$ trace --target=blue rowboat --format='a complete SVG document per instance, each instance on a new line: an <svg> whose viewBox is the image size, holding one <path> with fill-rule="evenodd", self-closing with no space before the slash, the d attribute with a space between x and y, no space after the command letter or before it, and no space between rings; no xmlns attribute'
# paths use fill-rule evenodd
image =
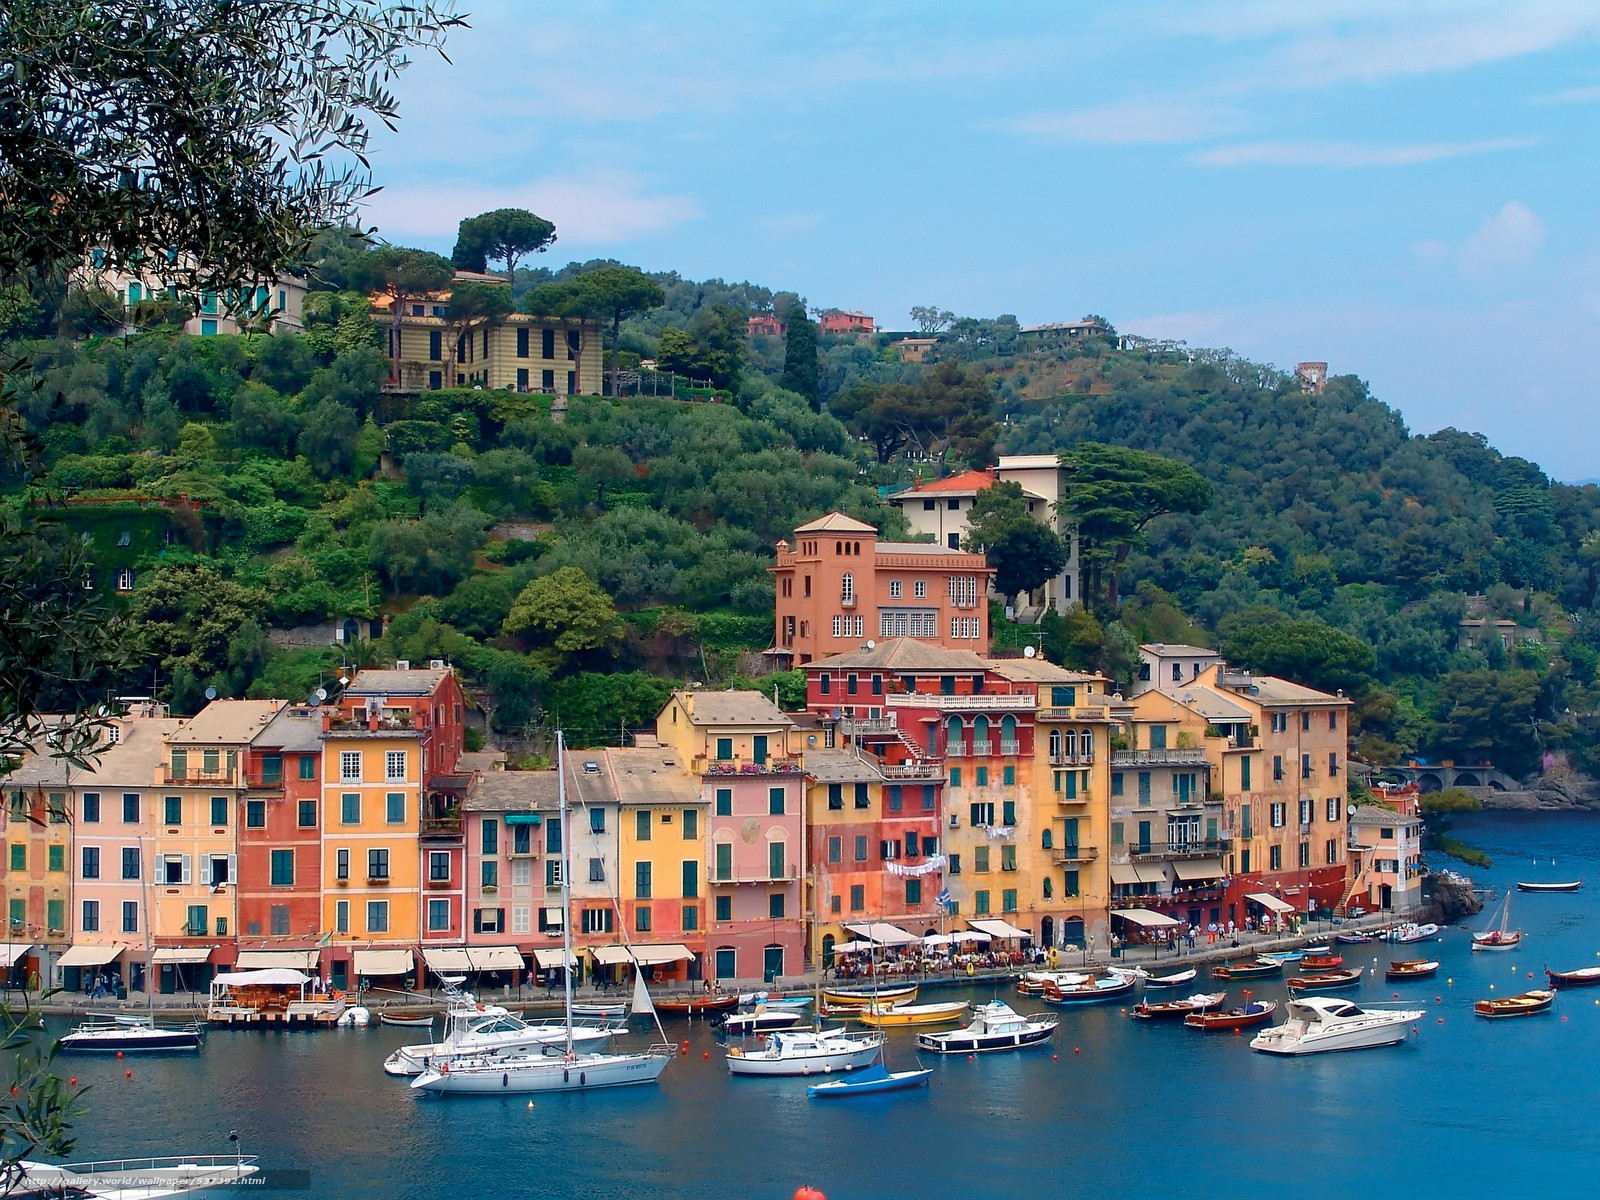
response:
<svg viewBox="0 0 1600 1200"><path fill-rule="evenodd" d="M889 1072L880 1062L856 1071L844 1078L808 1087L808 1096L812 1098L836 1098L901 1090L928 1085L931 1069L895 1072Z"/></svg>

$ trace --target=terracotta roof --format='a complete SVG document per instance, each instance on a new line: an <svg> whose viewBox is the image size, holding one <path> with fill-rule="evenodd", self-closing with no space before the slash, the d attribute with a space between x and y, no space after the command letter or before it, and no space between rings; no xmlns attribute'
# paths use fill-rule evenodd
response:
<svg viewBox="0 0 1600 1200"><path fill-rule="evenodd" d="M795 533L833 533L876 534L876 527L851 517L841 512L834 511L796 528Z"/></svg>
<svg viewBox="0 0 1600 1200"><path fill-rule="evenodd" d="M285 702L277 700L213 700L193 718L186 721L169 739L173 745L224 744L244 745L248 743L267 726L276 712Z"/></svg>
<svg viewBox="0 0 1600 1200"><path fill-rule="evenodd" d="M973 494L989 487L995 482L995 477L987 470L972 470L944 478L916 485L901 496L913 493L921 494L932 493L948 493Z"/></svg>
<svg viewBox="0 0 1600 1200"><path fill-rule="evenodd" d="M895 554L906 554L936 556L948 556L955 559L964 559L971 560L970 564L966 563L961 564L962 568L976 571L989 570L984 555L952 549L932 542L876 542L875 547L876 555Z"/></svg>
<svg viewBox="0 0 1600 1200"><path fill-rule="evenodd" d="M1140 649L1157 657L1219 657L1219 652L1211 649L1182 644L1149 643L1140 645Z"/></svg>
<svg viewBox="0 0 1600 1200"><path fill-rule="evenodd" d="M423 696L432 694L440 682L453 672L448 668L431 669L389 670L365 669L358 671L345 691L345 696Z"/></svg>
<svg viewBox="0 0 1600 1200"><path fill-rule="evenodd" d="M605 753L616 795L621 803L627 805L693 805L703 802L696 780L687 773L687 763L674 748L660 747L608 748Z"/></svg>
<svg viewBox="0 0 1600 1200"><path fill-rule="evenodd" d="M1420 818L1407 816L1393 810L1373 805L1361 805L1349 819L1349 823L1353 826L1373 827L1378 826L1390 827L1395 826L1411 827L1423 824Z"/></svg>
<svg viewBox="0 0 1600 1200"><path fill-rule="evenodd" d="M678 693L685 701L693 723L698 726L717 725L790 726L792 722L764 693L750 690L694 691Z"/></svg>
<svg viewBox="0 0 1600 1200"><path fill-rule="evenodd" d="M806 665L805 670L854 668L892 671L948 671L966 673L987 670L991 664L973 652L964 650L950 650L910 638L895 638L880 641L873 647L867 647L822 659Z"/></svg>
<svg viewBox="0 0 1600 1200"><path fill-rule="evenodd" d="M1073 683L1106 682L1107 677L1093 673L1072 670L1050 662L1040 657L989 660L988 665L990 670L1001 677L1016 682Z"/></svg>

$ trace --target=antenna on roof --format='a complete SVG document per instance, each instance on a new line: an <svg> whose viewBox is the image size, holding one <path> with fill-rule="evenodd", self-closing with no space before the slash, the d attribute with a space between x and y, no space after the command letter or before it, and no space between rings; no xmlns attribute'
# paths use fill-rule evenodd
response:
<svg viewBox="0 0 1600 1200"><path fill-rule="evenodd" d="M870 650L875 648L875 640L868 639L865 643L865 648Z"/></svg>
<svg viewBox="0 0 1600 1200"><path fill-rule="evenodd" d="M328 697L328 691L323 687L319 687L313 694L313 701L326 701Z"/></svg>

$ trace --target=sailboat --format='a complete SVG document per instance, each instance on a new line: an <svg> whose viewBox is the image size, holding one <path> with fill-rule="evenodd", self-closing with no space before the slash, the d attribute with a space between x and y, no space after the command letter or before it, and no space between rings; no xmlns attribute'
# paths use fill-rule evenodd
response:
<svg viewBox="0 0 1600 1200"><path fill-rule="evenodd" d="M1522 931L1508 929L1509 909L1511 894L1508 890L1500 911L1500 920L1498 928L1491 929L1487 927L1482 931L1472 934L1472 951L1508 950L1518 946L1522 938Z"/></svg>
<svg viewBox="0 0 1600 1200"><path fill-rule="evenodd" d="M146 973L144 985L149 1008L146 1015L122 1014L94 1017L82 1022L60 1039L60 1050L69 1052L136 1053L198 1050L203 1036L202 1027L196 1022L174 1027L162 1027L155 1024L154 993L156 984L148 896L148 871L140 870L141 890L144 909ZM143 841L141 837L140 852L143 856Z"/></svg>
<svg viewBox="0 0 1600 1200"><path fill-rule="evenodd" d="M931 1068L894 1072L890 1071L887 1064L887 1038L879 1034L883 1040L878 1047L877 1060L855 1071L848 1077L808 1087L807 1092L809 1098L817 1099L844 1098L853 1096L903 1090L927 1086L932 1073ZM876 944L873 949L873 998L867 1008L880 1014L892 1010L881 1004L877 986L880 977L876 967Z"/></svg>
<svg viewBox="0 0 1600 1200"><path fill-rule="evenodd" d="M676 1054L675 1046L667 1043L641 972L636 972L633 1012L654 1018L662 1040L643 1053L579 1053L574 1043L572 981L570 968L563 971L565 1035L564 1045L533 1048L521 1053L457 1057L452 1061L431 1066L411 1082L411 1088L436 1095L495 1094L589 1090L654 1082ZM568 814L564 734L558 731L556 760L561 838L563 933L564 963L572 962Z"/></svg>

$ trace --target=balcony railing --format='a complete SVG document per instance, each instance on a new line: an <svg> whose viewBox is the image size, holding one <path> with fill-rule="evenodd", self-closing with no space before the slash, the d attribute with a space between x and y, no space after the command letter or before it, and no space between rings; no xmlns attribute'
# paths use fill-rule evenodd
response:
<svg viewBox="0 0 1600 1200"><path fill-rule="evenodd" d="M994 743L990 740L976 741L972 742L971 753L973 757L988 757L992 756Z"/></svg>
<svg viewBox="0 0 1600 1200"><path fill-rule="evenodd" d="M999 744L999 752L1001 757L1014 757L1018 755L1020 751L1020 745L1018 741L1014 740L1001 740Z"/></svg>
<svg viewBox="0 0 1600 1200"><path fill-rule="evenodd" d="M1209 761L1204 748L1189 748L1131 750L1113 750L1112 755L1112 766L1166 765L1171 766L1207 766Z"/></svg>
<svg viewBox="0 0 1600 1200"><path fill-rule="evenodd" d="M1095 721L1103 721L1109 719L1109 708L1101 706L1092 707L1045 707L1038 709L1036 716L1038 720L1049 722Z"/></svg>
<svg viewBox="0 0 1600 1200"><path fill-rule="evenodd" d="M439 835L458 834L462 832L463 824L462 814L459 811L438 816L424 817L421 823L421 832L425 835Z"/></svg>
<svg viewBox="0 0 1600 1200"><path fill-rule="evenodd" d="M1192 840L1172 842L1135 842L1129 846L1130 857L1137 860L1186 859L1218 856L1227 851L1231 842L1226 838L1220 837L1214 840Z"/></svg>
<svg viewBox="0 0 1600 1200"><path fill-rule="evenodd" d="M1083 753L1052 753L1049 757L1050 765L1055 766L1083 766L1092 765L1096 758L1092 751Z"/></svg>
<svg viewBox="0 0 1600 1200"><path fill-rule="evenodd" d="M940 780L944 778L944 765L938 761L924 760L920 761L883 765L882 770L886 778L895 779L915 779Z"/></svg>
<svg viewBox="0 0 1600 1200"><path fill-rule="evenodd" d="M780 758L770 756L761 762L738 756L727 759L720 759L708 756L697 756L693 759L692 768L695 773L711 776L760 775L797 775L802 773L803 769L799 758Z"/></svg>
<svg viewBox="0 0 1600 1200"><path fill-rule="evenodd" d="M841 595L840 604L841 608L849 610L853 610L857 605L857 601L854 595Z"/></svg>
<svg viewBox="0 0 1600 1200"><path fill-rule="evenodd" d="M892 734L896 732L898 727L895 719L892 716L888 718L864 718L854 719L852 727L857 734Z"/></svg>
<svg viewBox="0 0 1600 1200"><path fill-rule="evenodd" d="M1034 697L1025 694L963 695L950 695L919 692L914 694L890 694L883 698L887 706L932 709L947 712L1031 711L1035 703Z"/></svg>
<svg viewBox="0 0 1600 1200"><path fill-rule="evenodd" d="M946 749L947 756L953 758L964 758L970 756L969 750L967 744L963 742L955 742L949 744Z"/></svg>
<svg viewBox="0 0 1600 1200"><path fill-rule="evenodd" d="M748 875L736 872L725 874L718 872L714 866L710 870L710 883L724 885L784 883L794 882L798 877L794 863L785 868L785 874L778 876L762 873Z"/></svg>
<svg viewBox="0 0 1600 1200"><path fill-rule="evenodd" d="M1070 845L1053 848L1051 852L1053 861L1058 865L1090 862L1096 860L1099 855L1098 847L1078 845Z"/></svg>
<svg viewBox="0 0 1600 1200"><path fill-rule="evenodd" d="M159 784L178 785L239 786L243 781L243 774L237 766L231 769L224 766L209 771L198 765L190 765L181 772L175 774L170 764L164 762L159 769Z"/></svg>

